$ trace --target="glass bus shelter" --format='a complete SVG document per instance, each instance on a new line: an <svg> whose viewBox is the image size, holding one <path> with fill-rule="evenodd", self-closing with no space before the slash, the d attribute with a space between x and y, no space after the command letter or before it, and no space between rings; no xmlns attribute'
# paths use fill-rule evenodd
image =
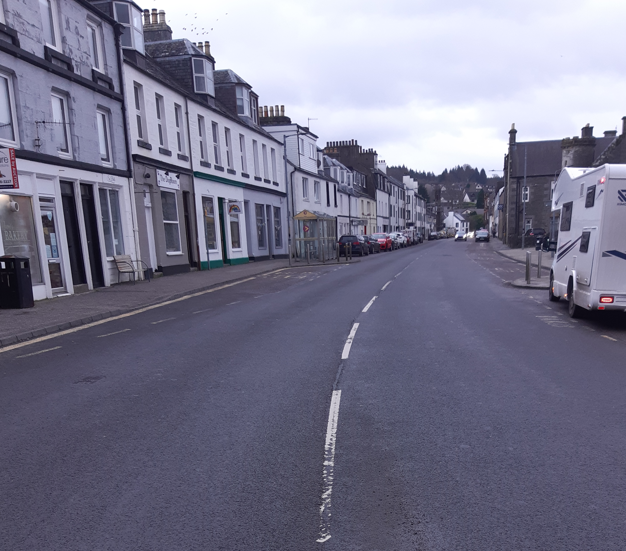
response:
<svg viewBox="0 0 626 551"><path fill-rule="evenodd" d="M325 214L307 210L303 210L294 217L295 232L295 248L294 257L296 261L305 261L309 260L319 262L324 262L335 259L336 261L338 250L336 231L336 218Z"/></svg>

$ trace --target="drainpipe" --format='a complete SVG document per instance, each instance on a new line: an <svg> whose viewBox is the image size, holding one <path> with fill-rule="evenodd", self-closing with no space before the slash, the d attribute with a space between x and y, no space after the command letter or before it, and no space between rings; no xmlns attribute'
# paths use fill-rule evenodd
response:
<svg viewBox="0 0 626 551"><path fill-rule="evenodd" d="M193 233L194 226L196 227L195 236L195 247L198 260L198 265L197 269L200 270L200 259L197 218L195 184L195 180L193 166L194 168L192 151L189 119L188 102L188 98L185 96L185 105L187 124L188 148L190 168L192 172L191 178L192 188L191 187L192 196L193 218L191 230ZM210 260L208 250L207 251L207 261L210 267ZM191 259L189 259L191 264Z"/></svg>
<svg viewBox="0 0 626 551"><path fill-rule="evenodd" d="M119 81L120 91L123 97L122 104L122 112L124 120L124 131L128 170L130 174L129 183L129 192L133 235L137 264L141 264L141 254L139 241L135 194L134 185L134 175L131 144L130 143L130 122L126 105L126 93L124 75L125 74L121 43L120 39L123 27L117 22L114 27L115 33L116 55L119 68ZM141 275L141 279L145 278L142 270Z"/></svg>

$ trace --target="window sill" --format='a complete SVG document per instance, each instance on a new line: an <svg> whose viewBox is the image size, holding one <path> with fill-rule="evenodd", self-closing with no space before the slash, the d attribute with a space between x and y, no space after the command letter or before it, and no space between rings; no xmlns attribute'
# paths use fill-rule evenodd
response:
<svg viewBox="0 0 626 551"><path fill-rule="evenodd" d="M279 186L280 184L278 182L274 181L272 181L272 184L276 186Z"/></svg>
<svg viewBox="0 0 626 551"><path fill-rule="evenodd" d="M262 181L262 178L257 176L254 177L255 181Z"/></svg>
<svg viewBox="0 0 626 551"><path fill-rule="evenodd" d="M152 146L151 144L140 139L137 140L137 145L142 148L149 150L152 150Z"/></svg>
<svg viewBox="0 0 626 551"><path fill-rule="evenodd" d="M183 253L181 252L166 252L166 255L169 256L183 256Z"/></svg>
<svg viewBox="0 0 626 551"><path fill-rule="evenodd" d="M182 161L188 162L189 161L189 157L183 154L179 154L181 153L177 154L177 158Z"/></svg>
<svg viewBox="0 0 626 551"><path fill-rule="evenodd" d="M271 183L271 180L267 179L263 179L263 182L269 184Z"/></svg>
<svg viewBox="0 0 626 551"><path fill-rule="evenodd" d="M232 169L227 169L227 173L232 175L236 175L236 171Z"/></svg>
<svg viewBox="0 0 626 551"><path fill-rule="evenodd" d="M242 171L241 176L246 178L250 178L250 175L244 172L243 173Z"/></svg>
<svg viewBox="0 0 626 551"><path fill-rule="evenodd" d="M167 156L172 156L172 152L169 150L165 148L159 147L159 153L160 153Z"/></svg>
<svg viewBox="0 0 626 551"><path fill-rule="evenodd" d="M201 159L200 164L201 166L207 168L211 168L211 164L209 162L203 161Z"/></svg>
<svg viewBox="0 0 626 551"><path fill-rule="evenodd" d="M218 165L214 165L214 169L218 171L224 172L224 167Z"/></svg>

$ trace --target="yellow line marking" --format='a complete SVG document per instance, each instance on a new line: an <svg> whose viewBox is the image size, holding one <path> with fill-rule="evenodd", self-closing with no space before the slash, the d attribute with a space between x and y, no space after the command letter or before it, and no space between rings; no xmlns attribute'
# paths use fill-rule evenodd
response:
<svg viewBox="0 0 626 551"><path fill-rule="evenodd" d="M616 342L618 342L618 340L609 336L605 335L601 335L602 337L610 340Z"/></svg>
<svg viewBox="0 0 626 551"><path fill-rule="evenodd" d="M254 277L248 278L203 291L202 291L153 305L145 307L123 314L94 322L78 327L66 330L27 341L8 346L0 349L0 353L7 352L19 348L52 339L61 336L74 333L109 322L133 316L151 310L199 296L210 293L253 280L257 278L255 275Z"/></svg>
<svg viewBox="0 0 626 551"><path fill-rule="evenodd" d="M111 333L98 336L97 338L101 338L110 336L118 334L129 331L131 330L127 328L128 329L125 329Z"/></svg>
<svg viewBox="0 0 626 551"><path fill-rule="evenodd" d="M61 346L59 346L52 348L43 350L36 352L24 355L19 356L16 358L24 358L26 357L38 355L43 353L55 350L61 348Z"/></svg>

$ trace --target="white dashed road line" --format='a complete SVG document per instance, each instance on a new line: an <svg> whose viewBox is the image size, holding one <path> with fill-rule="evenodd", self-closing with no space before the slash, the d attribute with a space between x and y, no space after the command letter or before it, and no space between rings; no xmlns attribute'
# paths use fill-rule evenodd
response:
<svg viewBox="0 0 626 551"><path fill-rule="evenodd" d="M323 543L330 539L331 496L334 477L334 460L339 408L341 395L341 390L335 390L332 395L327 427L325 446L323 474L323 484L322 503L320 507L320 534L316 542Z"/></svg>
<svg viewBox="0 0 626 551"><path fill-rule="evenodd" d="M240 303L242 301L237 301L233 302L226 305L232 305Z"/></svg>
<svg viewBox="0 0 626 551"><path fill-rule="evenodd" d="M98 336L97 338L102 338L110 336L115 335L129 331L131 330L127 328L122 330Z"/></svg>
<svg viewBox="0 0 626 551"><path fill-rule="evenodd" d="M43 350L25 355L17 356L17 359L22 358L38 355L43 353L62 348L60 347L62 346L58 346L53 348Z"/></svg>
<svg viewBox="0 0 626 551"><path fill-rule="evenodd" d="M165 318L167 319L158 320L160 321L151 322L151 324L155 325L158 324L168 321L170 321L175 319L177 318Z"/></svg>
<svg viewBox="0 0 626 551"><path fill-rule="evenodd" d="M601 335L602 337L615 342L618 342L618 340L611 337L607 335Z"/></svg>
<svg viewBox="0 0 626 551"><path fill-rule="evenodd" d="M391 281L387 282L382 288L381 291L383 291L388 287L386 286L390 285Z"/></svg>
<svg viewBox="0 0 626 551"><path fill-rule="evenodd" d="M364 313L366 313L372 305L376 299L377 297L378 296L374 296L371 300L364 308L362 311Z"/></svg>
<svg viewBox="0 0 626 551"><path fill-rule="evenodd" d="M348 359L350 351L353 341L354 337L359 326L359 323L354 323L354 324L344 346L341 358L343 360Z"/></svg>

